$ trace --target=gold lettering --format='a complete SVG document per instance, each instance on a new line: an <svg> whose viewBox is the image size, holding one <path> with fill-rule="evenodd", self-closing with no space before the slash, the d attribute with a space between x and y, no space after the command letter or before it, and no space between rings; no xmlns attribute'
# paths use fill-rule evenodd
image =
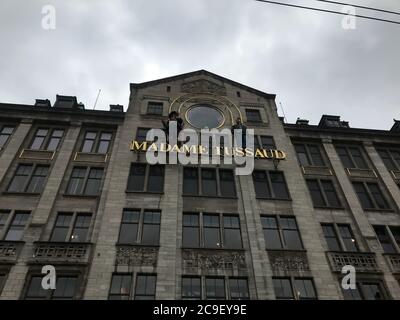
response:
<svg viewBox="0 0 400 320"><path fill-rule="evenodd" d="M286 154L282 151L278 150L274 150L274 157L277 159L281 160L286 159Z"/></svg>
<svg viewBox="0 0 400 320"><path fill-rule="evenodd" d="M247 156L253 157L254 155L254 151L251 149L247 148L245 149L246 155Z"/></svg>
<svg viewBox="0 0 400 320"><path fill-rule="evenodd" d="M183 144L182 151L183 152L188 153L192 153L196 154L198 153L197 150L197 146L193 145L189 147L189 146L185 144L184 146Z"/></svg>
<svg viewBox="0 0 400 320"><path fill-rule="evenodd" d="M208 148L201 145L200 144L198 148L199 150L199 154L208 154L207 149Z"/></svg>
<svg viewBox="0 0 400 320"><path fill-rule="evenodd" d="M258 149L257 149L255 153L255 157L264 158L265 158L263 153Z"/></svg>
<svg viewBox="0 0 400 320"><path fill-rule="evenodd" d="M158 151L157 145L154 143L152 143L148 148L148 150L157 151Z"/></svg>
<svg viewBox="0 0 400 320"><path fill-rule="evenodd" d="M174 145L171 150L171 152L179 152L177 153L181 152L181 151L178 145Z"/></svg>
<svg viewBox="0 0 400 320"><path fill-rule="evenodd" d="M132 141L131 146L131 150L134 151L140 151L138 150L146 151L147 149L147 141L143 141L140 145L138 142L139 141Z"/></svg>
<svg viewBox="0 0 400 320"><path fill-rule="evenodd" d="M162 152L169 152L171 149L171 145L169 144L161 143L160 150Z"/></svg>

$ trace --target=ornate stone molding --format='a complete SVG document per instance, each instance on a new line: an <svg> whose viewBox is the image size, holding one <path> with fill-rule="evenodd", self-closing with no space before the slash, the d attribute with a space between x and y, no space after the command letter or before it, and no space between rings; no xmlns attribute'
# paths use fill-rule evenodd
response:
<svg viewBox="0 0 400 320"><path fill-rule="evenodd" d="M196 249L182 249L182 256L183 268L215 269L224 269L233 270L246 269L245 253L243 251L229 250L218 250Z"/></svg>
<svg viewBox="0 0 400 320"><path fill-rule="evenodd" d="M268 254L271 265L273 271L277 272L286 271L308 271L310 270L306 252L300 251L291 251L281 250L275 251L268 251Z"/></svg>
<svg viewBox="0 0 400 320"><path fill-rule="evenodd" d="M5 263L15 263L17 260L19 253L21 249L24 244L24 242L3 241L0 241L0 262Z"/></svg>
<svg viewBox="0 0 400 320"><path fill-rule="evenodd" d="M348 265L354 266L357 272L372 273L382 273L377 263L374 253L348 252L327 252L328 259L333 272L341 272L343 266Z"/></svg>
<svg viewBox="0 0 400 320"><path fill-rule="evenodd" d="M88 263L91 250L91 243L84 243L62 242L35 242L33 249L32 260L35 262L42 262L65 263Z"/></svg>
<svg viewBox="0 0 400 320"><path fill-rule="evenodd" d="M219 95L226 95L226 89L225 87L204 79L199 79L201 80L195 80L190 82L186 82L182 84L181 89L182 92L191 93L213 93Z"/></svg>
<svg viewBox="0 0 400 320"><path fill-rule="evenodd" d="M389 263L389 265L393 273L400 273L400 254L384 254L384 255Z"/></svg>
<svg viewBox="0 0 400 320"><path fill-rule="evenodd" d="M117 245L117 250L115 264L116 266L120 265L131 266L129 265L138 266L149 266L156 267L157 265L158 254L159 248L157 247L136 246L122 245Z"/></svg>

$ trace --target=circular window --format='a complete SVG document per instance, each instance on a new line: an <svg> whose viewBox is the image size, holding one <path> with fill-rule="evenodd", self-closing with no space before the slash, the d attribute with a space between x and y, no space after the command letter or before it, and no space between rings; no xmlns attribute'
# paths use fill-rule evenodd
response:
<svg viewBox="0 0 400 320"><path fill-rule="evenodd" d="M207 104L196 104L189 109L186 114L187 120L194 127L202 129L205 128L211 129L220 127L224 121L224 117L222 113L216 108L211 105Z"/></svg>

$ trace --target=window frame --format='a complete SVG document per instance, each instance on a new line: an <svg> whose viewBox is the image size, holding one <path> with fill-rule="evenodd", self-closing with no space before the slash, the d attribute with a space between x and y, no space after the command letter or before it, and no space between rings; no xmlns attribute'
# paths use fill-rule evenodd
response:
<svg viewBox="0 0 400 320"><path fill-rule="evenodd" d="M46 151L57 152L62 144L65 136L66 134L66 128L62 127L47 127L39 126L37 127L36 127L29 144L27 150L40 151ZM53 150L49 150L50 143L53 138L59 138L59 141L56 148ZM37 137L42 137L44 138L39 148L35 148L35 149L32 148L35 141ZM45 136L38 136L38 134L40 130L47 130L47 132ZM62 135L60 137L54 136L54 131L62 131Z"/></svg>
<svg viewBox="0 0 400 320"><path fill-rule="evenodd" d="M400 254L400 243L398 244L393 234L392 228L399 228L400 230L400 225L384 225L380 224L374 225L376 224L372 225L372 226L376 235L380 245L385 254ZM387 252L383 246L381 241L377 233L376 228L384 228L385 233L389 240L391 245L394 250L394 252Z"/></svg>
<svg viewBox="0 0 400 320"><path fill-rule="evenodd" d="M132 162L130 166L128 176L126 188L126 193L139 193L160 194L164 194L165 186L165 165L161 164L151 165L146 163L138 162ZM163 182L162 184L161 191L149 191L149 183L151 167L157 167L162 168L163 173L162 174L162 178ZM129 189L130 182L131 176L135 177L132 173L134 165L135 166L141 167L145 167L145 169L143 183L141 190L134 190Z"/></svg>
<svg viewBox="0 0 400 320"><path fill-rule="evenodd" d="M371 165L369 161L368 157L363 147L358 145L353 145L337 144L336 146L335 144L335 149L340 160L344 168L349 169L370 170L371 170ZM350 160L350 161L352 165L351 167L346 167L338 150L338 148L341 148L345 150L346 154ZM355 159L352 152L350 151L353 147L354 148L358 150L360 154L360 158L361 158L365 165L365 167L359 167L356 160Z"/></svg>
<svg viewBox="0 0 400 320"><path fill-rule="evenodd" d="M112 130L102 129L91 129L89 128L84 131L80 148L79 149L81 153L96 154L102 154L107 155L110 151L113 141L114 136L114 132ZM106 152L99 152L99 149L102 141L108 141L108 144ZM93 143L90 151L84 151L85 144L88 140L93 141ZM86 137L88 133L94 133L96 138L92 139L87 139ZM102 139L102 134L110 134L110 139L108 140Z"/></svg>
<svg viewBox="0 0 400 320"><path fill-rule="evenodd" d="M151 299L145 299L148 300L155 300L157 297L157 273L137 272L113 272L110 281L108 292L108 300L121 300L123 299L110 299L111 296L122 296L111 292L114 276L129 276L130 278L130 287L129 292L130 293L122 295L127 297L128 298L123 300L137 300L137 289L138 277L143 276L153 276L155 277L155 281L154 294L148 296L152 296L155 298Z"/></svg>
<svg viewBox="0 0 400 320"><path fill-rule="evenodd" d="M14 133L15 133L17 125L15 124L8 124L0 123L0 138L2 137L5 137L5 139L3 143L1 144L0 145L0 151L1 151L6 148L6 147ZM6 128L12 128L12 129L11 133L5 133L2 131ZM0 143L1 143L1 139L0 139Z"/></svg>
<svg viewBox="0 0 400 320"><path fill-rule="evenodd" d="M314 279L311 277L286 276L274 276L273 278L272 276L274 290L275 298L278 300L318 300L318 293L315 284ZM298 290L295 283L297 280L310 281L315 295L315 297L311 298L303 298L299 297ZM289 282L292 296L291 298L287 297L277 297L276 294L274 280L288 280Z"/></svg>
<svg viewBox="0 0 400 320"><path fill-rule="evenodd" d="M69 212L59 211L61 212L57 212L52 228L52 230L49 238L49 242L53 242L74 243L90 243L91 237L91 232L94 221L94 216L92 213L88 212ZM67 232L64 241L53 241L52 239L54 235L57 224L58 217L62 215L70 215L71 217L67 230ZM76 224L79 216L80 218L81 216L90 217L90 222L88 228L87 226L87 230L86 239L83 241L79 241L75 242L72 237L74 232L76 229Z"/></svg>
<svg viewBox="0 0 400 320"><path fill-rule="evenodd" d="M69 175L64 195L70 197L70 196L75 197L100 197L102 192L105 177L106 169L105 167L97 166L83 166L77 165L79 166L73 166ZM79 192L75 193L71 193L70 190L71 180L75 169L84 169L85 171L85 175L83 178L83 183L81 187ZM94 180L98 180L99 182L98 194L97 195L93 194L88 194L86 193L88 182L90 179ZM91 171L93 170L102 170L102 178L100 179L94 178L96 179L90 178ZM77 179L82 177L74 177L74 179Z"/></svg>
<svg viewBox="0 0 400 320"><path fill-rule="evenodd" d="M252 177L255 194L256 199L278 200L285 201L292 201L291 195L286 179L284 172L279 170L267 170L259 169L253 171ZM276 174L280 173L283 178L283 180L287 194L287 198L276 197L275 195L276 191L273 189L273 185L271 179L270 173ZM266 176L266 180L267 188L269 195L268 197L257 195L256 185L255 187L254 173L258 173L256 172L263 172Z"/></svg>
<svg viewBox="0 0 400 320"><path fill-rule="evenodd" d="M260 149L269 150L274 150L278 147L276 147L276 143L274 137L275 136L267 135L255 135L255 147ZM268 148L264 147L263 140L263 138L269 138L272 140L272 144L273 148Z"/></svg>
<svg viewBox="0 0 400 320"><path fill-rule="evenodd" d="M357 279L356 284L357 291L361 299L359 300L366 300L365 285L376 285L378 288L382 296L381 299L373 299L376 300L385 300L390 298L389 293L383 281L383 280L371 278L372 279L363 278L361 279ZM341 288L344 300L356 300L354 299L347 299L346 295L345 294L345 289ZM340 279L340 284L342 280L343 279ZM353 289L349 289L347 290L351 290Z"/></svg>
<svg viewBox="0 0 400 320"><path fill-rule="evenodd" d="M159 101L154 101L152 100L147 102L146 114L148 115L155 116L163 116L164 110L164 103ZM161 107L161 109L157 111L162 111L160 112L154 112L155 109L157 109L157 107ZM154 110L151 110L152 109Z"/></svg>
<svg viewBox="0 0 400 320"><path fill-rule="evenodd" d="M27 229L32 218L32 212L28 210L1 210L2 213L8 212L8 218L7 218L5 223L1 229L0 230L0 238L2 241L6 241L17 242L22 241L23 238ZM11 228L12 226L13 228L13 223L17 214L27 214L28 216L23 229L22 231L22 235L20 240L6 240L7 237Z"/></svg>
<svg viewBox="0 0 400 320"><path fill-rule="evenodd" d="M263 121L263 120L260 109L252 108L245 108L246 122L253 123L262 123ZM253 116L252 114L249 118L249 114L253 113ZM257 114L256 120L254 116L256 114Z"/></svg>
<svg viewBox="0 0 400 320"><path fill-rule="evenodd" d="M339 195L335 181L331 179L319 178L306 178L306 180L307 188L310 194L310 196L312 200L314 208L331 209L344 209L343 201ZM315 203L308 182L312 182L313 181L317 183L320 192L325 205L316 205ZM330 182L339 204L339 206L331 206L328 199L329 199L326 194L326 191L323 185L323 182Z"/></svg>
<svg viewBox="0 0 400 320"><path fill-rule="evenodd" d="M322 230L324 226L331 227L333 228L335 237L340 249L341 250L336 250L332 252L342 252L353 253L357 253L361 252L360 247L354 233L353 229L350 224L346 223L333 223L327 222L329 223L321 223ZM340 227L347 227L352 237L353 242L355 247L356 247L356 251L347 250L345 242L342 235L340 231ZM328 243L326 240L326 236L323 230L323 235L325 239L325 243ZM328 244L327 244L328 248L328 252L333 250L330 250Z"/></svg>
<svg viewBox="0 0 400 320"><path fill-rule="evenodd" d="M392 205L390 200L388 198L387 194L383 190L380 185L380 183L376 181L356 180L352 180L353 189L356 194L357 198L359 201L360 205L364 211L393 211ZM356 189L355 184L361 184L365 193L370 200L370 201L373 205L373 207L372 208L368 208L364 207L364 205L361 200ZM383 199L386 205L386 208L380 208L374 196L369 187L370 183L376 185L380 193L380 195Z"/></svg>
<svg viewBox="0 0 400 320"><path fill-rule="evenodd" d="M298 162L300 166L305 167L313 167L324 168L328 167L328 162L323 153L323 150L320 143L314 142L315 143L309 142L294 142L293 144ZM298 155L298 152L296 148L298 146L300 146L304 148L305 153L308 163L307 165L302 164ZM316 162L312 152L310 151L310 147L315 147L319 150L319 155L323 164L321 167L321 165L317 165L315 164Z"/></svg>
<svg viewBox="0 0 400 320"><path fill-rule="evenodd" d="M8 184L7 188L5 192L7 193L16 194L21 194L38 195L42 194L46 187L49 176L51 173L51 167L49 164L35 163L27 163L21 162L17 164L17 165L13 175ZM44 181L43 184L41 192L27 192L28 188L29 187L31 183L33 178L36 177L41 176L34 173L38 172L37 171L39 167L47 168L47 173L43 181ZM25 176L26 178L22 191L10 190L12 183L13 185L14 179L18 176ZM25 175L18 174L18 171L21 166L30 166L31 168L29 174Z"/></svg>
<svg viewBox="0 0 400 320"><path fill-rule="evenodd" d="M394 157L393 152L398 152L400 155L400 148L398 147L389 147L375 146L375 148L381 159L388 171L392 172L395 171L400 171L400 159L398 160ZM384 157L382 157L382 152L386 152L394 168L395 169L391 169L389 168L384 160Z"/></svg>

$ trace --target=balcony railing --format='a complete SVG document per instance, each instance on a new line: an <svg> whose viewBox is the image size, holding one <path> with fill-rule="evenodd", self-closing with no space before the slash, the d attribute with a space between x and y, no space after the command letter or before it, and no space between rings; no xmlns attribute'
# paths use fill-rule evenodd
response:
<svg viewBox="0 0 400 320"><path fill-rule="evenodd" d="M0 241L0 263L14 263L18 260L18 256L24 244L24 242L16 241Z"/></svg>
<svg viewBox="0 0 400 320"><path fill-rule="evenodd" d="M304 251L282 250L268 250L268 254L271 266L274 272L298 271L299 272L304 271L308 271L310 270L306 252Z"/></svg>
<svg viewBox="0 0 400 320"><path fill-rule="evenodd" d="M376 179L377 177L377 176L376 172L372 169L368 169L352 168L346 168L347 173L350 177L361 178L372 178Z"/></svg>
<svg viewBox="0 0 400 320"><path fill-rule="evenodd" d="M23 149L19 156L19 158L23 159L38 160L49 160L49 161L54 159L56 153L55 151L41 150L37 150Z"/></svg>
<svg viewBox="0 0 400 320"><path fill-rule="evenodd" d="M143 246L137 245L119 244L115 245L117 249L116 256L115 265L120 266L149 266L156 267L157 265L159 246Z"/></svg>
<svg viewBox="0 0 400 320"><path fill-rule="evenodd" d="M331 176L333 175L331 170L329 167L323 166L301 166L302 170L304 175L314 175Z"/></svg>
<svg viewBox="0 0 400 320"><path fill-rule="evenodd" d="M327 252L328 259L333 272L341 272L344 265L350 265L355 268L357 272L368 273L380 273L381 271L377 263L374 253L349 252Z"/></svg>
<svg viewBox="0 0 400 320"><path fill-rule="evenodd" d="M389 263L391 269L393 273L400 273L400 254L384 254L384 255Z"/></svg>
<svg viewBox="0 0 400 320"><path fill-rule="evenodd" d="M82 264L88 264L92 245L91 243L57 242L35 242L33 250L32 259L35 262L67 263Z"/></svg>
<svg viewBox="0 0 400 320"><path fill-rule="evenodd" d="M182 260L184 269L191 269L191 268L207 270L214 269L218 270L222 269L233 270L243 270L247 269L245 256L245 252L242 250L220 249L189 248L187 249L182 249Z"/></svg>
<svg viewBox="0 0 400 320"><path fill-rule="evenodd" d="M74 157L74 161L81 162L89 162L102 163L106 163L108 159L108 154L96 153L90 153L76 152Z"/></svg>

